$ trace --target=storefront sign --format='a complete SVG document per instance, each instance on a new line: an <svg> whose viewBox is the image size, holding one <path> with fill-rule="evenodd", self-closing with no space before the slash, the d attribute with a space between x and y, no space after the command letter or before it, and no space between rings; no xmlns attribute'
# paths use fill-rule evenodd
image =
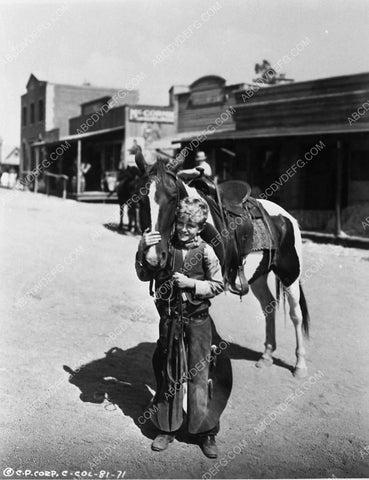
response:
<svg viewBox="0 0 369 480"><path fill-rule="evenodd" d="M146 108L133 108L131 107L129 111L129 120L137 122L147 122L170 123L174 123L174 112L167 110L152 109Z"/></svg>
<svg viewBox="0 0 369 480"><path fill-rule="evenodd" d="M225 103L225 96L222 89L216 89L214 90L208 91L192 92L190 99L192 106L198 106Z"/></svg>

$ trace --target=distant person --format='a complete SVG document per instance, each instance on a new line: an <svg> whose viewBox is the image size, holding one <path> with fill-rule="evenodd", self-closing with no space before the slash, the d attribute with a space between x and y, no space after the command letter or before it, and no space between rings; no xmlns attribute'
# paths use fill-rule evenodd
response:
<svg viewBox="0 0 369 480"><path fill-rule="evenodd" d="M205 176L212 177L212 170L210 165L207 161L207 157L203 151L199 151L196 155L195 160L195 167L191 169L185 169L178 172L178 176L185 181L191 180L200 176L199 168L203 169L203 173Z"/></svg>
<svg viewBox="0 0 369 480"><path fill-rule="evenodd" d="M87 162L83 162L81 165L81 171L83 175L86 175L89 171L91 168L91 164Z"/></svg>
<svg viewBox="0 0 369 480"><path fill-rule="evenodd" d="M17 180L17 173L15 169L13 168L11 168L9 173L8 182L8 188L14 188L16 184Z"/></svg>
<svg viewBox="0 0 369 480"><path fill-rule="evenodd" d="M0 181L2 187L4 187L8 188L9 186L9 172L5 171L4 171L1 176L1 180Z"/></svg>

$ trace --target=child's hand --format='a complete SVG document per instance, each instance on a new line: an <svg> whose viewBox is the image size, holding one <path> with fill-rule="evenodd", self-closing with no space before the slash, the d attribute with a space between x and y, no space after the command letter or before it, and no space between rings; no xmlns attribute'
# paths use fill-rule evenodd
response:
<svg viewBox="0 0 369 480"><path fill-rule="evenodd" d="M143 234L143 236L141 240L141 242L143 249L146 249L154 245L155 245L161 241L161 236L160 232L154 231L148 231L148 228Z"/></svg>
<svg viewBox="0 0 369 480"><path fill-rule="evenodd" d="M182 274L178 272L174 273L172 279L173 277L174 284L178 287L182 289L189 288L194 288L195 284L195 283L194 279L189 278L183 274Z"/></svg>

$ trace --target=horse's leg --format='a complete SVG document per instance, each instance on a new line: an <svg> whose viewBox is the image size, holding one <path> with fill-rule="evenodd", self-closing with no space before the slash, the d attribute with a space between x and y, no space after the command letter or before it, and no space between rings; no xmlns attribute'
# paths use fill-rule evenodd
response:
<svg viewBox="0 0 369 480"><path fill-rule="evenodd" d="M266 331L265 350L261 357L256 364L257 367L271 366L273 363L273 353L276 349L275 326L275 312L276 302L268 286L267 281L268 274L267 273L260 276L250 284L253 293L259 301L266 321Z"/></svg>
<svg viewBox="0 0 369 480"><path fill-rule="evenodd" d="M124 204L121 204L120 207L120 217L119 230L123 230L123 218Z"/></svg>
<svg viewBox="0 0 369 480"><path fill-rule="evenodd" d="M302 312L300 305L300 289L298 280L296 280L291 286L287 288L285 286L285 291L287 294L290 310L290 317L293 323L295 328L296 340L296 357L297 359L294 371L294 376L299 378L303 378L307 376L307 368L305 360L305 356L306 352L303 343L302 323L303 319Z"/></svg>
<svg viewBox="0 0 369 480"><path fill-rule="evenodd" d="M140 227L139 212L139 208L140 207L136 206L135 213L135 232L136 234L140 233Z"/></svg>
<svg viewBox="0 0 369 480"><path fill-rule="evenodd" d="M134 225L134 210L132 210L136 207L130 206L128 208L128 231L131 232Z"/></svg>

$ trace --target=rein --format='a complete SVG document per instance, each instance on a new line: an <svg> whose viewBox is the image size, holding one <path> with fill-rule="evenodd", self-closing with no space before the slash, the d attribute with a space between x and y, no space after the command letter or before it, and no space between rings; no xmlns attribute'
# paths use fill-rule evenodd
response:
<svg viewBox="0 0 369 480"><path fill-rule="evenodd" d="M169 381L174 384L179 381L185 376L187 376L188 369L185 342L184 341L184 323L182 291L172 284L172 277L176 269L176 249L172 242L175 232L175 221L172 226L167 246L168 256L168 260L167 264L162 271L168 272L170 287L170 292L166 301L168 305L168 314L171 318L168 342L168 351L166 361L166 370ZM178 180L174 172L166 171L165 173L171 176L175 180L176 190L176 212L178 209L181 199L185 196L186 192L185 188ZM153 278L150 282L150 295L154 295L153 288ZM173 358L177 359L173 372ZM177 351L177 357L175 354Z"/></svg>

